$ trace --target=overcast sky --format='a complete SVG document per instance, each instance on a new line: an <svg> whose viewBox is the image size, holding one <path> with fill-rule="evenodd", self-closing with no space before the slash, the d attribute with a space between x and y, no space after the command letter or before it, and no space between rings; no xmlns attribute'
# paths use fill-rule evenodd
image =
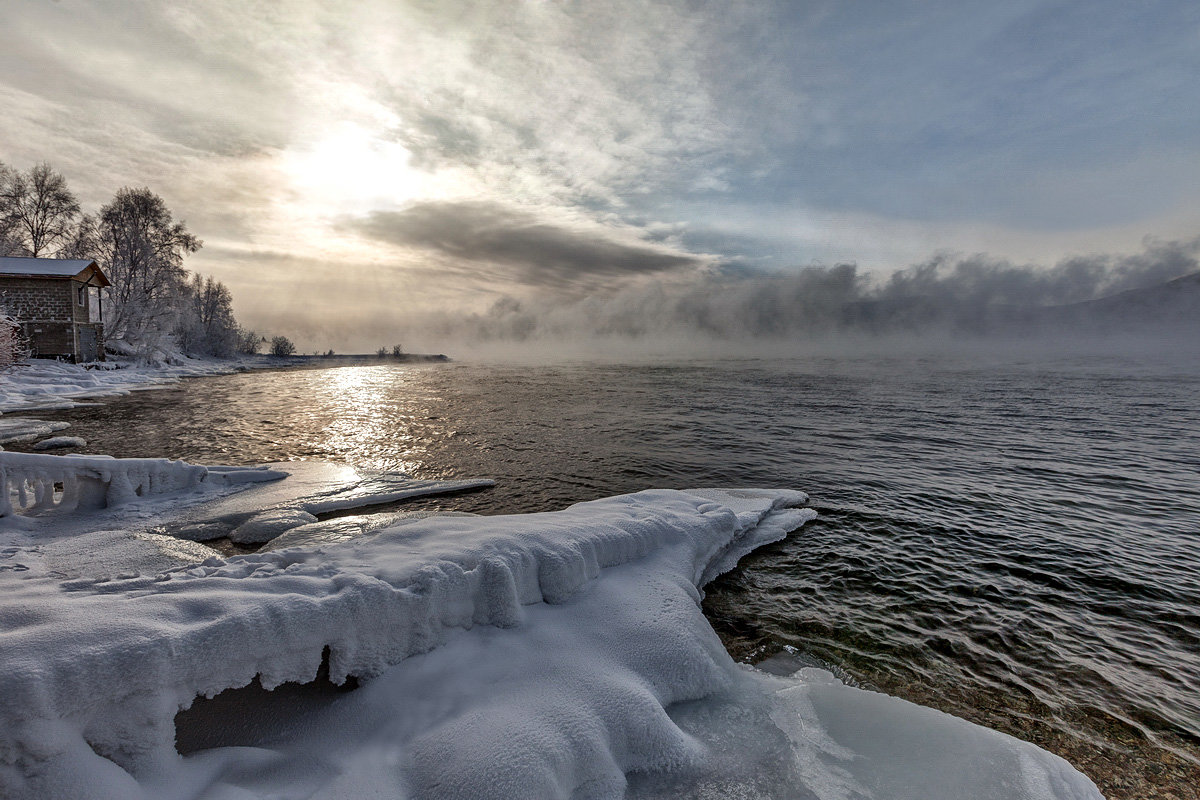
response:
<svg viewBox="0 0 1200 800"><path fill-rule="evenodd" d="M245 324L296 337L303 348L363 349L417 308L483 312L502 298L569 301L745 271L778 271L851 260L862 271L888 273L944 249L1049 265L1067 256L1140 250L1143 237L1190 240L1200 233L1200 4L1192 0L982 0L830 0L826 2L404 2L400 0L5 0L0 11L0 160L22 169L44 159L64 174L86 207L99 207L122 185L150 186L206 244L187 265L227 282Z"/></svg>

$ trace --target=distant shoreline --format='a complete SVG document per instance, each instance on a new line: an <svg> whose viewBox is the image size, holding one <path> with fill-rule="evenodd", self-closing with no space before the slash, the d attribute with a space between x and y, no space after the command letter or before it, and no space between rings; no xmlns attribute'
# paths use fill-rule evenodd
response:
<svg viewBox="0 0 1200 800"><path fill-rule="evenodd" d="M296 368L317 368L347 366L362 366L411 363L446 363L453 360L444 354L428 354L406 353L401 355L353 354L274 356L270 355L260 355L253 357L253 361L246 364L249 370L295 367Z"/></svg>

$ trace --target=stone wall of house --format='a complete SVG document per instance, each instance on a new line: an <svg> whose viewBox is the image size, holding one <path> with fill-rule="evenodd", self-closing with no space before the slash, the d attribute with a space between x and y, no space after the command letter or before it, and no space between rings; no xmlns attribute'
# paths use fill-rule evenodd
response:
<svg viewBox="0 0 1200 800"><path fill-rule="evenodd" d="M45 322L34 321L21 323L25 336L29 342L32 357L53 357L74 358L75 352L74 325L67 322Z"/></svg>
<svg viewBox="0 0 1200 800"><path fill-rule="evenodd" d="M85 284L74 280L0 277L0 304L19 321L34 357L56 357L73 359L79 354L77 338L79 328L93 328L96 332L99 359L103 360L103 325L89 322L89 305L86 299L83 305L78 304L78 290Z"/></svg>
<svg viewBox="0 0 1200 800"><path fill-rule="evenodd" d="M23 322L56 321L61 322L74 321L75 315L73 291L75 281L31 278L0 278L0 302L14 317Z"/></svg>

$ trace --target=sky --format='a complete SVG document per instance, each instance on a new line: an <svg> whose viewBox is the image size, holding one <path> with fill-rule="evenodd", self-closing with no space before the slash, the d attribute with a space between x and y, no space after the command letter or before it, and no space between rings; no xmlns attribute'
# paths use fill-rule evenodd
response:
<svg viewBox="0 0 1200 800"><path fill-rule="evenodd" d="M64 174L86 208L95 210L123 186L149 186L205 244L186 266L226 282L244 325L293 337L303 350L362 350L420 334L413 321L523 307L585 309L609 299L708 287L852 262L861 276L881 276L950 252L1048 268L1074 257L1135 253L1200 236L1200 5L1192 0L986 1L852 0L805 2L404 2L400 0L5 0L0 10L0 161L22 169L44 160Z"/></svg>

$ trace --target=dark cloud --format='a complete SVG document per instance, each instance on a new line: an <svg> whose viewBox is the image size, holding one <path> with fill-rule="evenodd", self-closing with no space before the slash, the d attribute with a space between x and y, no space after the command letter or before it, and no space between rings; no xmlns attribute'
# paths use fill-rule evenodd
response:
<svg viewBox="0 0 1200 800"><path fill-rule="evenodd" d="M576 228L548 222L528 212L485 202L436 202L419 204L398 212L375 212L362 220L347 223L345 227L374 240L435 251L455 260L500 267L514 279L531 286L561 290L582 289L617 278L699 267L706 263L702 257L648 242L622 241L620 231L596 227Z"/></svg>

